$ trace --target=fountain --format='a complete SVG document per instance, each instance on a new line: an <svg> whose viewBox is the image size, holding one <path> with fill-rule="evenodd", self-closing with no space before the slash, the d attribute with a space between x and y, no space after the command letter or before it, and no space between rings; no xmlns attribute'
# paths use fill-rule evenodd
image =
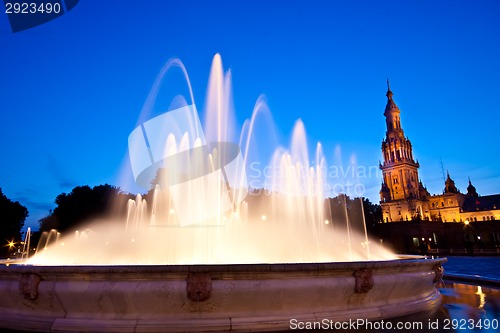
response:
<svg viewBox="0 0 500 333"><path fill-rule="evenodd" d="M62 236L53 230L40 244L36 255L23 262L0 266L0 327L29 331L104 332L255 331L286 330L299 323L339 323L354 319L379 320L435 309L441 299L434 285L442 278L442 259L397 256L369 241L367 235L353 231L346 209L344 221L334 221L325 203L326 183L326 165L321 146L317 145L314 163L310 163L303 122L296 122L290 149L276 148L264 173L269 186L266 190L250 189L246 170L251 158L250 150L257 116L267 111L260 97L249 122L245 122L238 144L233 143L231 73L224 74L220 56L216 55L213 61L207 94L205 126L199 120L188 76L179 59L170 60L162 69L147 99L137 126L129 135L129 151L132 173L137 184L151 189L150 202L139 195L128 203L126 220L90 221L85 230ZM181 69L189 89L190 102L177 97L166 112L151 116L162 79L172 66Z"/></svg>

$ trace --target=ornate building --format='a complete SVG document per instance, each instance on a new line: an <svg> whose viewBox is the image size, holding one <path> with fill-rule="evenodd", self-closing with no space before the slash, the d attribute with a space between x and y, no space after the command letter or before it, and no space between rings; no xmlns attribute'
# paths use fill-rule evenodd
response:
<svg viewBox="0 0 500 333"><path fill-rule="evenodd" d="M404 134L400 119L400 110L393 99L393 94L387 81L388 89L386 94L387 102L384 113L387 128L386 135L382 142L382 148L383 162L379 164L382 171L383 179L380 194L380 202L383 213L383 222L395 222L417 220L452 222L467 222L496 220L500 219L500 195L479 196L469 178L469 184L466 194L460 193L448 172L443 193L436 195L430 195L426 188L419 179L418 170L420 166L413 156L412 145L409 139Z"/></svg>

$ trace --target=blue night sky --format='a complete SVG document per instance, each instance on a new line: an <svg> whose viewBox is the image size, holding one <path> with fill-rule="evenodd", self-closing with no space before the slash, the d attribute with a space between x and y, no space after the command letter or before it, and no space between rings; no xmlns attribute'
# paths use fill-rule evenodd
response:
<svg viewBox="0 0 500 333"><path fill-rule="evenodd" d="M75 8L59 18L28 30L12 34L6 14L0 13L0 107L2 128L0 132L0 186L7 197L28 207L30 214L25 225L37 228L39 219L55 207L54 198L78 185L121 184L121 170L128 170L127 137L136 125L142 106L159 71L168 59L176 56L182 60L190 76L196 103L202 110L212 58L217 53L221 54L225 69L231 69L237 122L241 125L250 116L258 96L264 93L274 119L281 144L288 145L295 121L301 117L306 127L309 145L313 147L318 140L322 142L327 163L347 169L355 156L357 167L376 169L381 158L380 145L385 132L386 77L390 79L394 98L401 110L402 127L414 146L414 155L420 162L420 177L431 193L441 193L444 188L441 163L464 192L469 176L481 195L500 193L499 115L500 73L500 1L232 1L99 1L81 0ZM377 202L381 179L378 173L356 176L371 201ZM185 91L172 80L168 91Z"/></svg>

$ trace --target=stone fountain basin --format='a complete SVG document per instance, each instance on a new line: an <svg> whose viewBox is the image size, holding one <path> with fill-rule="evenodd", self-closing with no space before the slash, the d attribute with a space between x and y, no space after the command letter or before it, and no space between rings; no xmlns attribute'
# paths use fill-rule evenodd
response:
<svg viewBox="0 0 500 333"><path fill-rule="evenodd" d="M386 261L279 264L189 265L149 266L44 266L0 265L0 327L28 331L53 332L161 332L259 331L288 330L292 319L302 322L328 320L343 322L352 319L381 320L435 309L440 305L441 297L434 285L442 278L442 265L447 259L404 258Z"/></svg>

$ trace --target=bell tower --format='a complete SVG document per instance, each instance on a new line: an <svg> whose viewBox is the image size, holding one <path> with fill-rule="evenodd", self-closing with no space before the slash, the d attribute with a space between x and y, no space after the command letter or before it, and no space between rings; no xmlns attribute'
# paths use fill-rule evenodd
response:
<svg viewBox="0 0 500 333"><path fill-rule="evenodd" d="M411 220L420 214L421 218L424 213L421 200L427 199L420 197L425 189L419 180L418 170L419 166L419 162L414 160L411 141L404 134L400 118L400 110L393 99L393 93L390 88L389 81L387 79L387 102L384 113L386 121L386 135L382 142L382 151L383 161L380 165L383 177L380 195L383 211L384 221L392 221Z"/></svg>

